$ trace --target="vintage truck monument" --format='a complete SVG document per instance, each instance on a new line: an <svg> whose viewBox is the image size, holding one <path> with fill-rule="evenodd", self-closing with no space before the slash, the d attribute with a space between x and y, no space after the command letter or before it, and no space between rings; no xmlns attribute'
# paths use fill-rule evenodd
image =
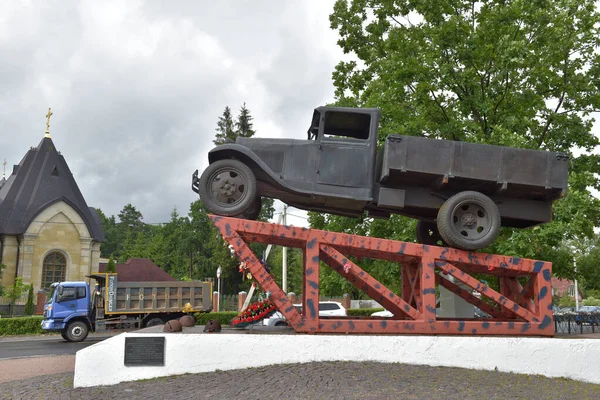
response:
<svg viewBox="0 0 600 400"><path fill-rule="evenodd" d="M261 196L275 198L297 208L348 216L359 216L365 212L373 218L387 218L394 213L418 219L416 235L419 243L446 246L467 250L476 250L491 244L497 236L501 226L524 228L548 222L552 219L552 202L566 195L568 175L568 158L566 154L410 136L389 135L382 144L378 140L379 109L319 107L314 112L306 140L253 138L238 138L236 142L218 146L209 152L209 165L200 177L195 170L192 179L192 187L212 214L256 220L261 207Z"/></svg>

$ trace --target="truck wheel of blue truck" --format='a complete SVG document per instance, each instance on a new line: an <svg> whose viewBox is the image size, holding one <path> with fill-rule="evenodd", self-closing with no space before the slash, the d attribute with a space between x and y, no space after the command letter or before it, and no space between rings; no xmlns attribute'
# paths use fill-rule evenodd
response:
<svg viewBox="0 0 600 400"><path fill-rule="evenodd" d="M439 208L437 219L437 227L442 238L449 246L465 250L475 250L483 248L489 245L495 240L499 233L501 225L501 219L499 209L492 199L482 193L474 191L463 191L452 196Z"/></svg>
<svg viewBox="0 0 600 400"><path fill-rule="evenodd" d="M419 220L416 226L416 234L417 242L421 244L429 245L442 246L447 246L447 243L443 239L439 232L437 225L435 223L427 221Z"/></svg>
<svg viewBox="0 0 600 400"><path fill-rule="evenodd" d="M251 210L256 198L257 187L255 175L251 169L239 160L231 159L223 159L210 164L205 170L200 178L198 190L200 198L210 212L220 215L227 216L237 216L245 213Z"/></svg>
<svg viewBox="0 0 600 400"><path fill-rule="evenodd" d="M84 340L88 335L89 331L89 327L87 323L83 321L75 321L70 323L67 327L65 332L66 340L73 342L79 342Z"/></svg>

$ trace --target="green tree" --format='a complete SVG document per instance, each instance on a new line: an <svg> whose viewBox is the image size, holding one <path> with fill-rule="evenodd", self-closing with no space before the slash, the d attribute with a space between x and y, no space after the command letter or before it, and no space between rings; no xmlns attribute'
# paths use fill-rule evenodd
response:
<svg viewBox="0 0 600 400"><path fill-rule="evenodd" d="M568 196L554 204L554 222L526 230L504 229L496 242L485 251L553 261L555 274L566 277L573 276L574 251L563 244L592 236L600 221L600 203L590 192L590 188L599 188L600 157L592 152L600 142L591 132L593 121L591 113L600 110L600 71L599 34L600 18L593 0L574 0L498 1L480 2L452 0L436 1L338 0L330 17L331 27L340 33L339 45L344 52L353 54L358 60L339 62L333 74L337 105L375 107L381 108L380 143L392 133L564 152L571 157ZM360 226L375 223L364 219L343 222L343 217L323 216L323 228L335 229L337 225L353 225L358 233ZM404 217L386 224L399 223L402 227L386 227L386 231L405 231L414 223Z"/></svg>
<svg viewBox="0 0 600 400"><path fill-rule="evenodd" d="M111 254L114 254L119 248L117 225L116 220L114 216L107 217L101 209L96 209L100 217L104 231L105 237L105 241L101 245L101 257L107 257Z"/></svg>
<svg viewBox="0 0 600 400"><path fill-rule="evenodd" d="M246 103L244 103L240 110L240 113L235 124L235 130L236 137L246 137L246 138L254 136L255 132L253 129L253 124L252 122L253 118L250 114L250 111L246 107Z"/></svg>
<svg viewBox="0 0 600 400"><path fill-rule="evenodd" d="M577 267L579 276L582 277L582 285L586 292L589 296L600 297L600 247L600 236L596 236L595 239L583 241L582 246L584 252L581 257L577 259Z"/></svg>
<svg viewBox="0 0 600 400"><path fill-rule="evenodd" d="M35 310L34 309L34 288L33 283L31 283L28 288L28 296L27 301L25 307L25 314L28 315L33 315Z"/></svg>
<svg viewBox="0 0 600 400"><path fill-rule="evenodd" d="M227 105L224 110L223 115L219 119L217 123L216 133L215 138L212 142L216 145L224 144L229 139L235 141L237 134L234 125L233 119L231 114L231 110Z"/></svg>
<svg viewBox="0 0 600 400"><path fill-rule="evenodd" d="M14 314L14 306L17 300L19 300L27 288L27 285L22 282L22 277L17 277L13 285L9 286L5 293L5 297L10 298L11 312L11 316L15 315Z"/></svg>
<svg viewBox="0 0 600 400"><path fill-rule="evenodd" d="M135 231L139 229L144 225L142 213L135 207L130 203L124 206L124 207L118 215L119 221L118 225L123 228Z"/></svg>
<svg viewBox="0 0 600 400"><path fill-rule="evenodd" d="M107 273L116 273L116 266L113 255L111 254L109 258L109 260L106 266L105 271Z"/></svg>

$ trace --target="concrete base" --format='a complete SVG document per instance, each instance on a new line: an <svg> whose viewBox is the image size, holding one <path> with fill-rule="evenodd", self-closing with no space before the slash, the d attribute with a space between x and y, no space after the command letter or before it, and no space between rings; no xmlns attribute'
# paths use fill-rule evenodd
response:
<svg viewBox="0 0 600 400"><path fill-rule="evenodd" d="M256 330L225 330L220 333L202 333L202 327L185 328L184 333L162 333L162 326L116 336L76 352L74 387L85 387L116 384L120 382L192 373L212 372L218 370L228 370L279 364L327 361L372 361L437 366L445 366L570 378L582 381L600 384L600 340L540 338L441 336L329 335L312 335L296 334L287 328L267 331ZM166 336L165 365L158 367L147 366L133 367L124 365L125 337Z"/></svg>

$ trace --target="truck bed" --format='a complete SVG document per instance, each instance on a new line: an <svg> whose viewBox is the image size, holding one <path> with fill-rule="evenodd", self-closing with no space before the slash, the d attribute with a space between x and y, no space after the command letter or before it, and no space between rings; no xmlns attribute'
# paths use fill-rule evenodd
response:
<svg viewBox="0 0 600 400"><path fill-rule="evenodd" d="M386 187L427 186L451 192L466 190L475 190L490 195L537 200L550 201L560 198L566 193L568 182L568 157L563 153L541 151L454 141L430 139L420 137L397 135L389 135L380 155L381 169L380 183Z"/></svg>
<svg viewBox="0 0 600 400"><path fill-rule="evenodd" d="M131 313L181 312L187 302L191 304L193 311L197 312L210 310L212 306L212 286L211 282L195 281L129 282L111 282L111 278L116 279L116 275L108 279L106 290L105 301L105 309L107 314ZM111 289L111 284L116 287L116 291Z"/></svg>

